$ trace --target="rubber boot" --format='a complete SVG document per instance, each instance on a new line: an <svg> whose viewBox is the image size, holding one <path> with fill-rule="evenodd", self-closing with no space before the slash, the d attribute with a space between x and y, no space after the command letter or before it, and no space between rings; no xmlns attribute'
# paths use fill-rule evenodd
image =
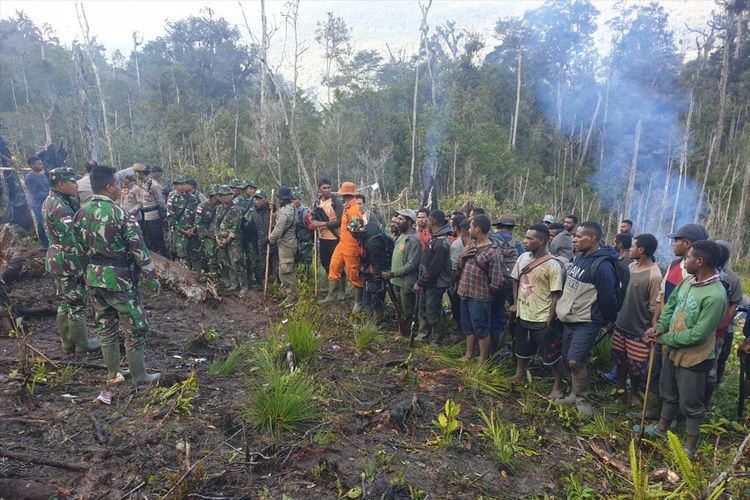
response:
<svg viewBox="0 0 750 500"><path fill-rule="evenodd" d="M318 304L328 304L334 302L337 298L337 294L339 286L339 281L328 280L327 282L328 288L328 292L326 297L318 301Z"/></svg>
<svg viewBox="0 0 750 500"><path fill-rule="evenodd" d="M69 328L69 318L67 314L58 313L56 319L56 325L62 341L62 352L67 355L75 353L75 344L70 337Z"/></svg>
<svg viewBox="0 0 750 500"><path fill-rule="evenodd" d="M244 275L239 277L239 283L240 289L238 295L238 297L242 298L245 297L248 292L248 288L247 277L245 273Z"/></svg>
<svg viewBox="0 0 750 500"><path fill-rule="evenodd" d="M157 382L161 379L161 373L147 374L145 364L143 347L139 349L127 352L127 357L133 379L134 385L146 385Z"/></svg>
<svg viewBox="0 0 750 500"><path fill-rule="evenodd" d="M118 385L124 381L124 375L119 371L120 363L120 353L119 342L116 342L111 345L101 345L100 347L105 365L106 365L108 374L107 379L107 385Z"/></svg>
<svg viewBox="0 0 750 500"><path fill-rule="evenodd" d="M75 345L75 349L76 353L85 353L95 351L100 348L100 342L96 339L89 339L85 318L75 319L71 318L68 320L69 330L69 336L71 340Z"/></svg>
<svg viewBox="0 0 750 500"><path fill-rule="evenodd" d="M236 275L230 274L228 278L229 287L225 288L224 292L228 293L232 293L240 291L240 286Z"/></svg>
<svg viewBox="0 0 750 500"><path fill-rule="evenodd" d="M342 302L346 300L347 276L343 274L339 280L338 296L337 299Z"/></svg>
<svg viewBox="0 0 750 500"><path fill-rule="evenodd" d="M352 313L355 314L360 313L362 309L362 302L361 304L363 293L363 288L355 287L355 295L354 304L352 309Z"/></svg>
<svg viewBox="0 0 750 500"><path fill-rule="evenodd" d="M587 399L589 395L590 383L588 376L584 376L579 378L578 376L576 396L576 407L580 415L586 418L590 418L593 414L593 408Z"/></svg>

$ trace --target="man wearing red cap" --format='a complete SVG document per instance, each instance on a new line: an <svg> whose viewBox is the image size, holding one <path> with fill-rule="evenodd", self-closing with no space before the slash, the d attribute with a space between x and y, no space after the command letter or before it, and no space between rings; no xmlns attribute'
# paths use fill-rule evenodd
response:
<svg viewBox="0 0 750 500"><path fill-rule="evenodd" d="M354 218L362 219L363 216L359 207L355 200L356 191L355 184L351 182L343 182L337 194L342 197L344 204L339 234L340 240L332 256L328 276L328 296L319 303L325 304L336 301L338 282L344 269L349 280L355 288L355 300L353 312L357 314L361 309L361 301L363 289L363 282L358 273L359 261L357 250L357 241L349 229L349 223Z"/></svg>

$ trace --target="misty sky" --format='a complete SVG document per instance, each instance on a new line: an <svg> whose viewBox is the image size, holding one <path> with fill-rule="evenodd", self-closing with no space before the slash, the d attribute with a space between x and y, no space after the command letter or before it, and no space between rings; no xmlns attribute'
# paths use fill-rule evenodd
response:
<svg viewBox="0 0 750 500"><path fill-rule="evenodd" d="M386 54L386 43L394 53L404 49L408 55L417 49L420 11L416 0L302 0L300 6L300 40L309 47L302 60L301 81L302 86L315 86L320 81L321 53L314 40L315 24L325 19L328 10L345 19L351 30L354 50L374 49ZM214 1L90 0L84 3L92 34L112 52L117 48L127 57L132 49L132 31L138 31L147 41L164 33L165 22L199 14L207 6L231 23L239 25L243 36L249 42L237 0ZM540 6L542 1L434 0L429 19L432 26L454 19L458 27L482 35L487 45L493 45L492 33L495 21L501 17L522 15L525 10ZM69 44L80 35L73 2L66 0L1 0L0 5L0 18L9 18L22 9L38 24L47 23L52 25L62 43ZM705 25L715 4L712 0L662 0L681 48L688 52L693 45L684 25L698 26ZM279 27L271 42L278 63L284 36L281 13L284 9L284 1L267 0L266 5L269 22ZM598 44L605 51L609 35L604 22L614 13L612 1L593 1L594 5L600 10ZM254 33L260 32L260 1L243 0L243 5Z"/></svg>

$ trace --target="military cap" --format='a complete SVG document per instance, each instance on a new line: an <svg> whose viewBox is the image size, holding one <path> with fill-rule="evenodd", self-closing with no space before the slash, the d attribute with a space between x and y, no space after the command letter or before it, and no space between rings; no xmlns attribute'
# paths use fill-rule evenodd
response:
<svg viewBox="0 0 750 500"><path fill-rule="evenodd" d="M258 187L255 182L251 179L244 179L243 182L243 186L241 187L245 188L249 187L256 188Z"/></svg>
<svg viewBox="0 0 750 500"><path fill-rule="evenodd" d="M193 177L189 176L190 177L186 177L185 182L186 184L190 184L191 185L195 188L197 188L198 184L197 180Z"/></svg>
<svg viewBox="0 0 750 500"><path fill-rule="evenodd" d="M132 167L134 171L139 172L143 172L147 173L150 172L150 168L146 165L142 163L135 163Z"/></svg>
<svg viewBox="0 0 750 500"><path fill-rule="evenodd" d="M176 185L177 184L186 184L187 182L187 177L183 175L180 175L175 178L172 183Z"/></svg>
<svg viewBox="0 0 750 500"><path fill-rule="evenodd" d="M235 178L230 181L229 187L232 188L238 188L243 189L241 188L245 187L242 182L238 179Z"/></svg>
<svg viewBox="0 0 750 500"><path fill-rule="evenodd" d="M268 194L263 190L262 189L258 189L253 196L253 198L269 199L268 198Z"/></svg>
<svg viewBox="0 0 750 500"><path fill-rule="evenodd" d="M218 192L219 190L219 185L217 184L211 184L208 189L207 192L207 193L209 196L219 194Z"/></svg>
<svg viewBox="0 0 750 500"><path fill-rule="evenodd" d="M295 200L302 200L303 198L303 194L301 190L293 190L292 193L292 199Z"/></svg>
<svg viewBox="0 0 750 500"><path fill-rule="evenodd" d="M219 185L216 194L221 195L228 195L232 194L231 187L228 185Z"/></svg>
<svg viewBox="0 0 750 500"><path fill-rule="evenodd" d="M53 184L63 181L75 181L81 179L72 168L68 167L59 167L50 171L50 182Z"/></svg>

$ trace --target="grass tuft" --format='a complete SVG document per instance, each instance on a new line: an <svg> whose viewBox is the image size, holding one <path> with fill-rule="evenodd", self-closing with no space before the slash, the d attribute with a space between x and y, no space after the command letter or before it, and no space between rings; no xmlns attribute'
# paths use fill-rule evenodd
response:
<svg viewBox="0 0 750 500"><path fill-rule="evenodd" d="M249 345L244 345L236 348L223 359L215 359L210 362L208 366L208 375L214 377L226 377L234 374L237 370L239 364L249 356L251 349Z"/></svg>
<svg viewBox="0 0 750 500"><path fill-rule="evenodd" d="M359 351L363 351L376 340L377 336L382 333L381 327L376 323L370 320L367 320L354 328L354 339L356 347Z"/></svg>
<svg viewBox="0 0 750 500"><path fill-rule="evenodd" d="M303 363L314 358L317 354L322 344L322 340L316 336L316 332L315 323L302 318L292 318L286 324L284 329L286 338L299 362Z"/></svg>

